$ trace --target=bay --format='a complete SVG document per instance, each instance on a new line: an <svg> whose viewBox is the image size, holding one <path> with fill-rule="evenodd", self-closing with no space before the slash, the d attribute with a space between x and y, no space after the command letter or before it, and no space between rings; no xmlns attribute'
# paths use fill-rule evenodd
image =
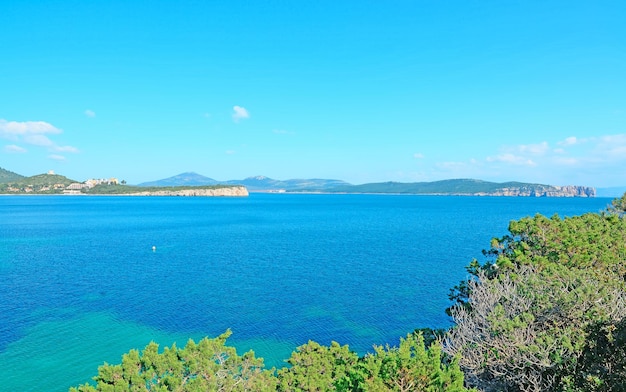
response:
<svg viewBox="0 0 626 392"><path fill-rule="evenodd" d="M0 377L6 390L39 391L65 391L71 386L89 381L103 362L120 363L122 354L133 348L141 349L152 340L164 346L183 346L189 338L218 335L229 328L234 332L228 343L242 352L252 349L270 366L282 367L294 348L312 339L324 345L336 340L363 355L375 344L397 344L399 338L419 327L446 327L451 324L443 309L450 305L447 295L450 288L468 276L464 268L473 258L483 260L481 250L488 247L491 237L505 235L509 221L533 214L569 216L603 210L611 201L603 198L532 198L370 195L253 194L246 198L0 196Z"/></svg>

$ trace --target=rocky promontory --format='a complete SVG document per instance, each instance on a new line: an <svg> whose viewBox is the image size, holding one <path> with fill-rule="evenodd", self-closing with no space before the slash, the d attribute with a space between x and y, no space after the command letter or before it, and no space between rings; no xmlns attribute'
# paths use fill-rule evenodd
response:
<svg viewBox="0 0 626 392"><path fill-rule="evenodd" d="M473 194L477 196L514 196L537 197L596 197L596 191L594 187L576 186L560 186L538 185L533 185L531 186L521 186L505 187L489 192L480 192Z"/></svg>
<svg viewBox="0 0 626 392"><path fill-rule="evenodd" d="M203 188L194 188L175 190L152 190L125 194L129 196L182 196L186 197L195 196L204 197L208 196L227 197L244 197L249 195L246 187L242 186L229 186L227 187Z"/></svg>

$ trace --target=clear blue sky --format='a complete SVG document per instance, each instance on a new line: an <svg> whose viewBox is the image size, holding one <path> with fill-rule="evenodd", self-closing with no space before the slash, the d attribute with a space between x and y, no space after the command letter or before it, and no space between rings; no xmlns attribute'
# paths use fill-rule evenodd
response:
<svg viewBox="0 0 626 392"><path fill-rule="evenodd" d="M0 49L0 167L25 175L35 175L51 170L79 181L94 177L116 177L135 184L191 171L223 181L262 174L277 179L304 178L334 178L356 183L387 181L414 182L456 178L547 183L557 185L626 186L626 1L215 1L0 1Z"/></svg>

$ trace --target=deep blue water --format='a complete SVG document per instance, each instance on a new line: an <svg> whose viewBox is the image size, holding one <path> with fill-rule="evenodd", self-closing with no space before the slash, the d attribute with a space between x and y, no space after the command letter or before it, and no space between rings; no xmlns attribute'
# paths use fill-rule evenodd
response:
<svg viewBox="0 0 626 392"><path fill-rule="evenodd" d="M509 220L536 214L569 216L603 210L611 199L529 198L362 195L317 195L253 194L247 198L0 196L0 377L6 390L63 391L73 385L89 381L103 362L119 363L122 354L132 348L143 348L151 339L167 347L174 342L182 347L188 338L218 335L230 327L234 334L228 342L242 352L252 348L270 366L282 366L294 348L312 339L326 345L335 340L362 354L371 350L373 344L396 344L398 339L418 327L445 327L451 324L444 311L448 304L448 290L467 276L464 267L474 258L482 259L481 250L488 247L491 237L505 235Z"/></svg>

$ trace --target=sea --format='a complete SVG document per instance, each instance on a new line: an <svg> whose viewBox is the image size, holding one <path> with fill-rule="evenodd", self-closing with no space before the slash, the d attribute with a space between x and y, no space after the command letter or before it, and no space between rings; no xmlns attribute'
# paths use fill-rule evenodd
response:
<svg viewBox="0 0 626 392"><path fill-rule="evenodd" d="M611 198L550 198L337 194L273 194L253 193L246 197L11 196L0 196L0 389L8 391L61 391L91 381L102 363L120 364L122 355L132 349L143 349L151 340L163 347L216 336L229 329L233 332L226 344L236 347L239 354L252 350L265 360L266 367L283 367L294 349L311 340L328 346L333 340L362 355L373 350L373 345L393 345L417 327L444 328L452 325L445 313L450 289L468 276L465 266L475 258L485 262L482 250L488 248L491 238L505 235L510 221L537 214L567 216L600 212L610 204Z"/></svg>

